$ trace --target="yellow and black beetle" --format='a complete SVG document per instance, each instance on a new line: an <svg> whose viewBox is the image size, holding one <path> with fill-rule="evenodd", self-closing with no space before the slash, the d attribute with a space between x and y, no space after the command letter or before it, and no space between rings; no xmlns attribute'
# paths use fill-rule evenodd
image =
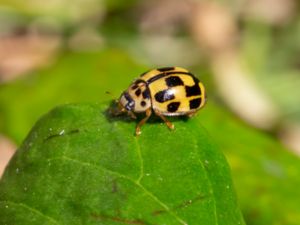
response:
<svg viewBox="0 0 300 225"><path fill-rule="evenodd" d="M200 108L204 106L206 99L205 89L203 85L194 75L184 68L178 67L165 67L148 71L144 73L130 85L128 89L122 93L120 97L117 101L118 105L118 109L115 114L126 112L133 118L136 119L135 113L141 113L145 112L146 116L137 124L136 131L136 135L141 134L141 126L146 122L153 112L163 120L170 129L174 129L174 125L164 117L167 116L175 116L186 115L190 117L194 115Z"/></svg>

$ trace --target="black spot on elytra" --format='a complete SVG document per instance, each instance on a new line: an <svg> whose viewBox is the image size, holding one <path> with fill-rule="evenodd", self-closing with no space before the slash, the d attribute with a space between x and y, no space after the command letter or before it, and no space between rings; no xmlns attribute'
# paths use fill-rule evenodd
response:
<svg viewBox="0 0 300 225"><path fill-rule="evenodd" d="M149 99L150 97L150 92L148 88L147 88L143 91L142 95L144 99Z"/></svg>
<svg viewBox="0 0 300 225"><path fill-rule="evenodd" d="M152 77L146 81L148 85L153 82L162 78L173 74L175 75L182 74L192 76L192 74L188 72L178 71L171 71L167 72L163 72Z"/></svg>
<svg viewBox="0 0 300 225"><path fill-rule="evenodd" d="M193 80L195 84L198 84L200 82L198 78L196 78L193 74L192 76Z"/></svg>
<svg viewBox="0 0 300 225"><path fill-rule="evenodd" d="M171 100L175 98L174 94L170 93L170 91L169 90L165 90L163 91L157 92L154 97L155 97L156 101L160 102L161 103Z"/></svg>
<svg viewBox="0 0 300 225"><path fill-rule="evenodd" d="M197 98L189 101L189 105L190 109L194 109L198 108L201 104L201 98Z"/></svg>
<svg viewBox="0 0 300 225"><path fill-rule="evenodd" d="M175 67L164 67L156 69L161 72L170 71L175 69Z"/></svg>
<svg viewBox="0 0 300 225"><path fill-rule="evenodd" d="M198 84L193 85L195 86L185 86L186 92L186 97L195 96L200 95L201 93L200 86L199 88Z"/></svg>
<svg viewBox="0 0 300 225"><path fill-rule="evenodd" d="M185 86L186 92L186 97L201 95L201 91L199 85L199 80L193 76L194 85L192 86Z"/></svg>
<svg viewBox="0 0 300 225"><path fill-rule="evenodd" d="M180 102L171 102L173 103L169 103L167 106L168 113L169 112L176 112L178 109L180 105Z"/></svg>
<svg viewBox="0 0 300 225"><path fill-rule="evenodd" d="M171 77L167 77L165 80L166 83L168 87L172 87L184 85L183 81L179 78L181 77L175 76L169 76Z"/></svg>
<svg viewBox="0 0 300 225"><path fill-rule="evenodd" d="M141 89L137 89L135 92L135 94L138 98L141 94Z"/></svg>
<svg viewBox="0 0 300 225"><path fill-rule="evenodd" d="M167 73L163 73L159 74L150 78L151 79L147 80L148 85L149 84L166 76L168 76Z"/></svg>
<svg viewBox="0 0 300 225"><path fill-rule="evenodd" d="M131 88L133 90L137 89L137 88L142 86L146 84L145 81L144 81L140 79L136 80L133 84Z"/></svg>
<svg viewBox="0 0 300 225"><path fill-rule="evenodd" d="M141 103L140 103L142 107L146 106L146 102L145 101L141 101Z"/></svg>
<svg viewBox="0 0 300 225"><path fill-rule="evenodd" d="M132 86L132 90L134 90L138 88L138 86L139 85L135 84Z"/></svg>

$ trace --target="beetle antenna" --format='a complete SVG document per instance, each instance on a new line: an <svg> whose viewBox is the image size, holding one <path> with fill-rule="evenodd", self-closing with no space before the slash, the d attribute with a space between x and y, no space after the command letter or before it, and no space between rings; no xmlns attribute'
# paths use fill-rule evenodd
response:
<svg viewBox="0 0 300 225"><path fill-rule="evenodd" d="M109 91L105 91L105 93L112 97L112 100L113 98L115 102L118 102L118 100L115 96L114 94L113 94Z"/></svg>

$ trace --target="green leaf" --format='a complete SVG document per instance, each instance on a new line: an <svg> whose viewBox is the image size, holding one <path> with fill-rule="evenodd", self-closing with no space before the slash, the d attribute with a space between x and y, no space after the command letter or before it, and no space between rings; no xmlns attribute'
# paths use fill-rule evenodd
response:
<svg viewBox="0 0 300 225"><path fill-rule="evenodd" d="M246 27L244 34L244 41L241 47L241 58L250 74L251 74L256 82L256 84L270 99L276 105L284 121L296 122L300 122L300 98L294 97L300 95L299 57L300 45L298 41L300 37L300 33L299 18L286 26L280 28L275 35L272 27L262 24L250 22ZM276 47L280 44L280 48Z"/></svg>
<svg viewBox="0 0 300 225"><path fill-rule="evenodd" d="M0 0L0 5L3 11L11 11L20 15L24 16L29 17L33 20L36 20L46 18L51 18L51 22L61 27L74 26L78 27L82 26L82 21L85 21L86 19L96 15L100 17L108 12L117 11L118 13L122 12L126 12L131 9L136 5L136 0L121 1L115 0L87 0L89 1L73 0L72 3L72 7L70 7L68 0L61 0L55 3L47 2L40 2L16 0ZM88 25L93 26L97 25L99 23L96 18L89 20ZM76 16L73 15L76 10Z"/></svg>
<svg viewBox="0 0 300 225"><path fill-rule="evenodd" d="M134 137L134 129L136 122L122 118L110 118L105 112L107 104L76 104L59 107L53 110L42 118L35 126L9 165L0 184L0 218L1 224L25 225L44 224L180 224L200 224L221 225L244 224L240 211L237 205L228 167L226 161L203 127L195 123L195 118L188 120L179 119L174 122L176 129L172 132L167 129L166 125L154 119L144 126L142 136Z"/></svg>

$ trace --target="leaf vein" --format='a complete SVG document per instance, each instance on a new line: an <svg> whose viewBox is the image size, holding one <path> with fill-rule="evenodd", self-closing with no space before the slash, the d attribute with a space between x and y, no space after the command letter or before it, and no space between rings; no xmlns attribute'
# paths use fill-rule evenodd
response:
<svg viewBox="0 0 300 225"><path fill-rule="evenodd" d="M24 203L19 203L8 200L4 200L0 201L1 204L1 202L4 203L4 204L7 203L18 207L22 207L36 214L45 218L51 222L51 223L55 224L60 225L60 223L51 217L32 207Z"/></svg>
<svg viewBox="0 0 300 225"><path fill-rule="evenodd" d="M144 175L144 163L141 151L141 148L139 143L136 137L135 136L135 141L137 148L136 147L138 155L140 162L140 174L136 182L139 183L140 183L140 182Z"/></svg>
<svg viewBox="0 0 300 225"><path fill-rule="evenodd" d="M125 175L115 171L110 170L104 167L86 162L83 162L79 160L73 159L69 157L65 156L60 156L62 157L58 157L49 159L50 160L64 160L79 164L83 166L92 167L94 167L104 171L115 175L125 179L131 182L143 190L146 194L160 205L172 216L181 224L186 225L188 224L180 218L177 214L170 210L170 209L167 205L162 202L152 193L148 190L142 185L138 182L131 178Z"/></svg>
<svg viewBox="0 0 300 225"><path fill-rule="evenodd" d="M198 161L205 172L205 175L208 181L210 189L210 191L213 197L214 207L214 215L216 223L216 225L218 225L219 224L217 214L216 197L214 193L214 192L213 188L212 183L209 176L208 177L208 172L203 163L202 160L201 155L200 157L198 150L197 152L198 140L197 138L195 142L196 149L196 153L198 157L197 156L198 160Z"/></svg>

